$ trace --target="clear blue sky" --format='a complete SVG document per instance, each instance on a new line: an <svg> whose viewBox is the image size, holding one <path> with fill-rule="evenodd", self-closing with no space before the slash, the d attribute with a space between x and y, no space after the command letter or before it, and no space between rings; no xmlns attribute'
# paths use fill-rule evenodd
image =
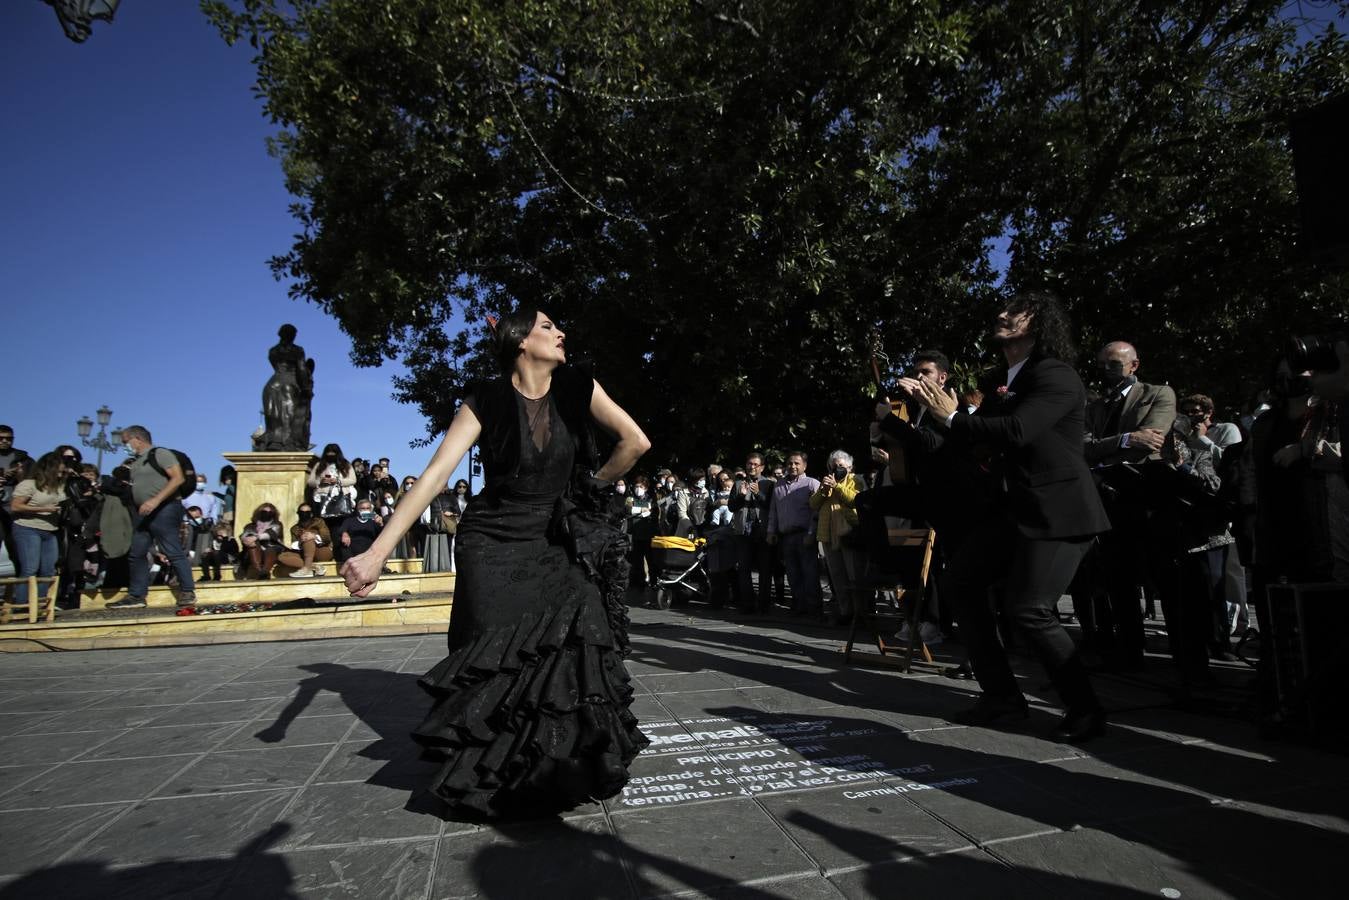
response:
<svg viewBox="0 0 1349 900"><path fill-rule="evenodd" d="M227 47L192 0L124 0L113 23L95 22L91 39L77 46L65 37L51 8L36 0L3 0L0 7L0 288L6 366L0 422L16 428L16 445L36 455L64 442L78 444L74 422L105 404L114 410L113 425L145 424L159 443L185 450L214 483L223 451L248 451L250 435L260 422L261 390L271 372L265 357L282 322L292 322L317 367L312 441L340 443L348 456L390 457L396 476L421 472L432 450L408 448L426 430L418 412L389 398L396 366L359 370L348 361L349 343L335 323L310 304L291 300L265 264L269 257L287 250L295 229L278 163L266 154L264 140L273 130L252 93L252 50L245 44Z"/></svg>

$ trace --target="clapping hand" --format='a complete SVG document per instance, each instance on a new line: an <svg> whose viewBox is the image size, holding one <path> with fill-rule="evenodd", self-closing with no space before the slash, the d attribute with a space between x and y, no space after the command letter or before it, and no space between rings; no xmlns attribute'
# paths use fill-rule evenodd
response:
<svg viewBox="0 0 1349 900"><path fill-rule="evenodd" d="M900 378L899 383L900 388L913 399L931 411L937 419L944 420L957 411L957 400L941 388L936 382L924 375L913 378Z"/></svg>

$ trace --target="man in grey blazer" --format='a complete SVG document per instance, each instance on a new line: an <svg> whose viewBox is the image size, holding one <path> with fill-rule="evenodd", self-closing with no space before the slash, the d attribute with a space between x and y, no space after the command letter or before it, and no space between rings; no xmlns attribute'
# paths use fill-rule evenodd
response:
<svg viewBox="0 0 1349 900"><path fill-rule="evenodd" d="M1148 574L1148 512L1143 491L1128 489L1129 479L1108 469L1160 459L1160 451L1177 413L1176 395L1170 386L1145 384L1136 378L1140 363L1136 348L1123 341L1108 343L1096 357L1106 391L1086 406L1085 460L1116 490L1107 490L1105 500L1113 530L1100 538L1101 570L1104 580L1106 603L1083 603L1076 609L1088 649L1095 651L1112 668L1127 670L1140 668L1144 657L1144 633L1139 594Z"/></svg>

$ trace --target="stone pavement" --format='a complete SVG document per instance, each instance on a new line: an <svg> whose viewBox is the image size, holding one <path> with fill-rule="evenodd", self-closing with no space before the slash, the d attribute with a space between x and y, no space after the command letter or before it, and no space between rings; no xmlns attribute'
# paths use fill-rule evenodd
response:
<svg viewBox="0 0 1349 900"><path fill-rule="evenodd" d="M1349 771L1344 758L1293 745L1260 742L1242 722L1169 709L1155 678L1101 680L1114 715L1107 737L1078 749L1045 740L1054 708L1039 702L1027 726L1005 731L952 727L945 717L970 702L968 682L840 666L838 633L795 620L747 621L676 611L633 610L637 712L653 740L623 795L552 820L491 827L444 820L419 790L430 774L405 736L427 705L414 680L440 658L444 637L430 636L0 656L0 898L138 897L618 898L660 896L764 898L901 897L1343 897L1333 861L1349 851ZM1027 693L1045 696L1042 678L1026 667Z"/></svg>

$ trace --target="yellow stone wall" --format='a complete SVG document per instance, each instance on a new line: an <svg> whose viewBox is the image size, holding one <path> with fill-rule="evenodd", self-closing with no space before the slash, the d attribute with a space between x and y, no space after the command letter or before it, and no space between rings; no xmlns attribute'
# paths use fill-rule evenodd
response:
<svg viewBox="0 0 1349 900"><path fill-rule="evenodd" d="M235 526L236 535L241 532L256 507L268 501L277 507L288 540L290 527L296 520L296 510L305 497L305 480L312 455L306 452L241 452L222 454L237 470Z"/></svg>

